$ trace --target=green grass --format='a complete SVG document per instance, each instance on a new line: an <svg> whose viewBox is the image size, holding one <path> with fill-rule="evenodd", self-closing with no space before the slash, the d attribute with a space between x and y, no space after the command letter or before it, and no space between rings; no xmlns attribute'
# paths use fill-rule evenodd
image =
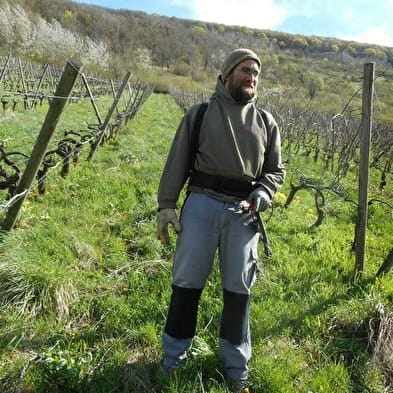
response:
<svg viewBox="0 0 393 393"><path fill-rule="evenodd" d="M221 369L217 340L221 302L219 274L214 270L202 295L197 336L186 367L169 380L161 371L161 334L170 293L174 235L171 246L163 248L156 238L156 196L159 178L171 141L182 113L168 95L153 94L115 140L101 146L91 162L86 162L86 150L77 165L72 165L69 175L64 180L57 169L49 173L45 196L33 191L25 203L17 227L3 238L0 250L0 387L2 392L96 392L225 393L229 389ZM266 218L274 256L266 261L261 247L260 276L254 288L251 315L253 339L253 355L250 365L253 393L361 393L379 393L392 384L385 366L373 358L371 341L378 329L382 309L389 314L393 297L393 286L390 274L375 280L375 274L391 247L392 222L386 216L387 209L379 205L370 207L366 270L360 278L354 275L354 255L350 252L354 234L354 207L333 195L326 195L326 219L319 228L308 230L316 218L312 193L302 190L288 208L282 208L290 187L287 181L277 201L272 218ZM18 146L28 152L35 138L21 138L32 130L38 130L46 111L42 110L12 113L13 120L0 121L2 139L10 129L8 143L11 150ZM86 102L67 108L60 129L84 127L86 121L94 121L92 110ZM291 165L301 169L311 164L299 156Z"/></svg>

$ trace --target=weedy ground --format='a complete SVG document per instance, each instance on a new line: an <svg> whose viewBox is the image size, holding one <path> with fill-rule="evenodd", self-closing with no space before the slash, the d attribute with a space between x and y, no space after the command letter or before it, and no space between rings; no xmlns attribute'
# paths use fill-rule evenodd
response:
<svg viewBox="0 0 393 393"><path fill-rule="evenodd" d="M170 379L161 371L160 362L162 354L160 338L170 294L172 257L174 252L175 234L169 247L162 247L156 237L156 196L159 178L172 139L182 113L169 95L153 94L115 140L107 141L88 163L86 149L65 179L56 168L48 175L46 194L40 195L33 189L25 203L16 226L11 232L3 234L0 249L0 388L3 393L20 392L93 392L228 393L227 382L221 368L217 340L221 302L221 290L218 272L215 268L201 298L197 335L187 365ZM327 195L325 220L319 228L309 229L316 219L313 195L307 191L300 191L289 207L283 208L290 187L288 181L276 198L273 215L264 214L274 255L267 259L260 248L260 273L252 295L251 321L253 349L250 371L253 393L377 393L393 391L391 368L393 283L390 273L376 279L375 274L391 247L392 222L389 211L381 204L370 208L365 272L361 275L354 274L355 260L351 250L354 234L354 207L333 195ZM29 153L45 114L45 107L36 111L5 113L0 119L0 134L8 147ZM82 127L95 120L88 102L67 106L60 126L60 130ZM310 168L313 164L300 154L288 170Z"/></svg>

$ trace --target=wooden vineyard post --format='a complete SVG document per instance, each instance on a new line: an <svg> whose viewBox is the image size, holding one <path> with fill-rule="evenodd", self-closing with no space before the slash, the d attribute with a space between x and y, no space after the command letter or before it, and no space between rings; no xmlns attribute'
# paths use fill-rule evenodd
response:
<svg viewBox="0 0 393 393"><path fill-rule="evenodd" d="M355 270L360 273L364 270L365 264L365 252L368 206L369 172L369 165L370 149L372 129L372 110L374 83L375 63L366 63L364 66L363 93L362 102L362 117L360 134L360 153L359 176L358 207L358 211L355 232Z"/></svg>
<svg viewBox="0 0 393 393"><path fill-rule="evenodd" d="M113 114L116 109L121 96L124 90L127 85L130 78L131 74L130 72L127 72L125 77L120 88L117 93L115 98L110 109L104 122L100 128L99 133L96 139L88 156L87 161L91 161L98 147L101 143L103 139L111 118Z"/></svg>
<svg viewBox="0 0 393 393"><path fill-rule="evenodd" d="M75 82L82 68L82 64L78 61L70 59L67 63L55 93L55 96L48 110L44 123L38 136L32 152L28 161L26 168L16 189L15 195L20 195L10 207L2 225L2 230L9 231L12 229L17 219L23 203L29 191L47 150L49 142L55 130L62 113L72 91Z"/></svg>
<svg viewBox="0 0 393 393"><path fill-rule="evenodd" d="M89 95L90 101L92 105L94 110L100 126L101 126L103 122L100 114L96 104L91 90L85 75L82 72L81 76L85 87Z"/></svg>
<svg viewBox="0 0 393 393"><path fill-rule="evenodd" d="M8 66L11 56L9 55L8 55L3 68L0 74L0 82L2 82L4 76Z"/></svg>
<svg viewBox="0 0 393 393"><path fill-rule="evenodd" d="M46 64L45 65L38 83L34 93L33 98L32 108L35 108L37 101L37 97L39 93L39 91L43 82L44 78L49 66L50 65Z"/></svg>
<svg viewBox="0 0 393 393"><path fill-rule="evenodd" d="M24 106L26 110L29 108L29 97L25 80L22 62L20 58L18 58L19 71L23 89L24 93Z"/></svg>

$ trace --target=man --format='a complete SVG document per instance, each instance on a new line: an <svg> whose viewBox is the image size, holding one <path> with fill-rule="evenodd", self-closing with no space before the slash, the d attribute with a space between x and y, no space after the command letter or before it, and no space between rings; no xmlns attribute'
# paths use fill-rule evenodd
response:
<svg viewBox="0 0 393 393"><path fill-rule="evenodd" d="M212 267L215 251L219 252L219 264L223 293L223 309L221 317L219 340L224 369L231 381L234 392L249 393L247 364L251 355L249 324L249 308L250 290L257 275L257 252L258 234L252 224L257 212L266 210L270 206L273 195L283 184L285 173L281 160L281 144L278 128L270 113L257 110L255 104L261 61L252 50L241 48L230 53L225 60L213 94L203 117L197 142L192 138L199 105L193 105L185 115L176 133L160 182L158 194L158 238L165 244L169 243L168 224L172 225L178 234L173 270L172 293L162 340L164 351L163 365L167 371L181 367L191 346L196 327L198 303L201 293ZM181 191L188 178L187 198L183 206L179 223L175 209ZM198 144L194 158L192 142Z"/></svg>

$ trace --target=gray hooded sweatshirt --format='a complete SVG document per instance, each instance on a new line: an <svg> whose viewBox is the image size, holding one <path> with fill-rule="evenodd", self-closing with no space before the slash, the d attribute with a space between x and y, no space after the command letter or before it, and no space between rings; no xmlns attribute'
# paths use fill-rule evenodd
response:
<svg viewBox="0 0 393 393"><path fill-rule="evenodd" d="M285 177L285 171L281 159L281 143L279 131L275 121L271 114L265 111L267 122L266 126L260 113L255 106L255 98L245 102L236 101L225 87L219 77L217 81L215 92L210 99L208 107L202 121L195 163L195 169L208 174L256 182L258 186L262 186L267 192L272 197L282 185ZM181 191L190 173L192 133L199 104L191 107L184 116L175 135L160 182L158 193L158 208L175 208ZM189 185L187 190L197 192L204 193L216 199L226 202L237 202L239 198L209 190Z"/></svg>

